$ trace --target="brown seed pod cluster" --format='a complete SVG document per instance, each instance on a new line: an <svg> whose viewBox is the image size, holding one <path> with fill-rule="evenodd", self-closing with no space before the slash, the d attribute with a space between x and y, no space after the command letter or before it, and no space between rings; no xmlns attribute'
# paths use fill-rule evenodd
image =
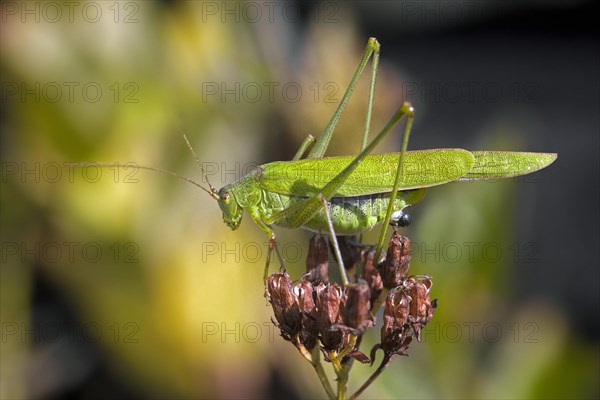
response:
<svg viewBox="0 0 600 400"><path fill-rule="evenodd" d="M329 282L328 244L323 237L314 237L310 240L306 274L296 283L292 282L287 272L277 272L269 277L266 287L266 297L273 307L276 325L280 330L283 338L293 343L296 347L311 350L318 346L324 352L326 360L332 352L344 355L346 362L351 358L367 363L370 359L358 350L362 336L367 329L375 325L375 319L372 314L373 308L385 288L390 291L385 300L381 333L381 343L372 348L371 355L372 360L377 349L383 349L385 365L396 355L407 355L407 349L413 338L420 340L420 331L432 318L437 302L429 297L432 280L428 277L409 277L410 240L394 232L390 241L386 258L378 267L374 265L375 251L362 251L362 276L342 289L338 284ZM356 254L356 249L350 249Z"/></svg>
<svg viewBox="0 0 600 400"><path fill-rule="evenodd" d="M293 284L287 272L277 272L268 278L266 295L274 310L275 324L280 330L283 338L293 343L296 347L311 350L318 345L326 356L331 351L339 352L348 345L351 333L362 335L367 328L373 326L374 320L369 311L370 290L363 280L351 285L343 291L337 283L320 283L315 286L306 277ZM367 363L368 359L362 354L355 356Z"/></svg>
<svg viewBox="0 0 600 400"><path fill-rule="evenodd" d="M407 350L414 336L420 342L420 333L422 329L432 318L437 305L437 300L430 300L429 293L432 282L430 277L409 277L398 287L392 289L386 297L383 316L383 325L381 329L381 343L375 346L370 353L374 362L374 354L377 349L381 348L384 352L386 358L390 359L396 355L408 355Z"/></svg>

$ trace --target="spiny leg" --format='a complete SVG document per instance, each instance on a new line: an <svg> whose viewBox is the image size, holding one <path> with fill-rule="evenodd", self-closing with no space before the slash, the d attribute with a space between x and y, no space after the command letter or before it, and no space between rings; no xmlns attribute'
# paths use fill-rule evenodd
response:
<svg viewBox="0 0 600 400"><path fill-rule="evenodd" d="M263 283L267 284L266 283L269 275L269 268L272 255L274 249L280 263L280 271L285 271L285 261L282 257L277 244L276 237L273 232L269 239L269 243L267 256L263 278Z"/></svg>
<svg viewBox="0 0 600 400"><path fill-rule="evenodd" d="M266 283L269 273L269 268L272 255L274 249L280 263L280 271L285 271L285 261L282 257L278 247L275 234L273 233L269 239L269 244L266 263L264 272L263 277L263 282Z"/></svg>
<svg viewBox="0 0 600 400"><path fill-rule="evenodd" d="M277 245L276 236L274 232L271 227L262 220L261 215L258 209L249 209L248 211L251 217L258 226L266 233L269 238L268 252L267 254L265 268L263 278L263 283L267 284L266 283L269 273L269 268L273 251L274 250L280 262L280 270L285 270L285 262L280 253Z"/></svg>
<svg viewBox="0 0 600 400"><path fill-rule="evenodd" d="M330 121L306 158L311 159L322 158L325 153L334 130L344 109L350 98L355 87L367 64L373 52L375 55L372 66L373 71L376 70L380 46L378 42L375 38L371 37L368 41L366 48L360 63L347 89ZM371 109L372 101L372 95L370 95L367 116L367 126L370 122ZM375 75L375 72L373 72L371 81L371 92L373 92Z"/></svg>
<svg viewBox="0 0 600 400"><path fill-rule="evenodd" d="M402 116L406 115L407 119L404 130L403 139L401 150L399 157L398 167L393 188L391 192L388 207L384 221L376 250L377 262L379 260L387 232L388 225L392 216L394 205L403 171L403 164L414 117L414 109L409 102L404 102L400 109Z"/></svg>

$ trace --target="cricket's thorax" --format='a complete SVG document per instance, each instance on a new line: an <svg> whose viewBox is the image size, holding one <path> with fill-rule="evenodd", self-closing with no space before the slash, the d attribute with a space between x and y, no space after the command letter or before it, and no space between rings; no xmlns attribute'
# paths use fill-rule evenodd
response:
<svg viewBox="0 0 600 400"><path fill-rule="evenodd" d="M371 229L384 220L389 202L390 193L381 193L368 195L349 197L334 197L329 203L331 217L336 235L351 235L366 231ZM280 211L296 203L305 199L305 197L289 196L263 191L262 207L273 212ZM424 190L399 191L394 206L394 211L398 211L419 201L424 194ZM320 209L317 214L301 227L308 230L326 232L328 231L327 223L324 211ZM289 227L289 218L282 218L274 223L279 226Z"/></svg>

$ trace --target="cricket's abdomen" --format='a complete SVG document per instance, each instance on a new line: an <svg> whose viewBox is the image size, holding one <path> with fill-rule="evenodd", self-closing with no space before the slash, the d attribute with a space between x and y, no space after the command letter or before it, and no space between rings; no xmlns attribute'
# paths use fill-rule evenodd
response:
<svg viewBox="0 0 600 400"><path fill-rule="evenodd" d="M384 220L389 202L390 193L381 193L368 195L348 197L333 197L329 203L329 208L334 229L337 235L354 235L371 229ZM414 204L422 198L424 190L413 190L409 191L400 191L396 197L393 211L397 211ZM302 228L318 232L327 233L329 229L324 211L321 208L315 216L302 226ZM286 207L304 199L300 197L289 197L270 193L269 197L273 200L275 195L278 199L274 202ZM287 218L282 218L274 223L279 226L289 227Z"/></svg>
<svg viewBox="0 0 600 400"><path fill-rule="evenodd" d="M331 217L336 235L354 235L371 229L384 220L389 202L389 194L373 194L353 197L335 197L329 203ZM320 210L303 228L315 231L328 232L328 227L326 217L324 211ZM400 210L406 206L405 201L398 196L395 201L394 211Z"/></svg>

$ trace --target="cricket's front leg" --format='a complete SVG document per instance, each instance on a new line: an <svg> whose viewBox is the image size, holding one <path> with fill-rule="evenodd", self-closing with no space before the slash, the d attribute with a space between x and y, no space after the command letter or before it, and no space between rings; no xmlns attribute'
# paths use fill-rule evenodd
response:
<svg viewBox="0 0 600 400"><path fill-rule="evenodd" d="M254 221L267 235L269 239L269 243L268 250L265 267L263 278L263 283L266 284L268 278L269 272L269 268L273 251L274 249L280 262L280 270L285 270L285 262L281 255L277 246L276 237L275 233L270 226L263 222L258 209L252 209L248 210L251 216Z"/></svg>

